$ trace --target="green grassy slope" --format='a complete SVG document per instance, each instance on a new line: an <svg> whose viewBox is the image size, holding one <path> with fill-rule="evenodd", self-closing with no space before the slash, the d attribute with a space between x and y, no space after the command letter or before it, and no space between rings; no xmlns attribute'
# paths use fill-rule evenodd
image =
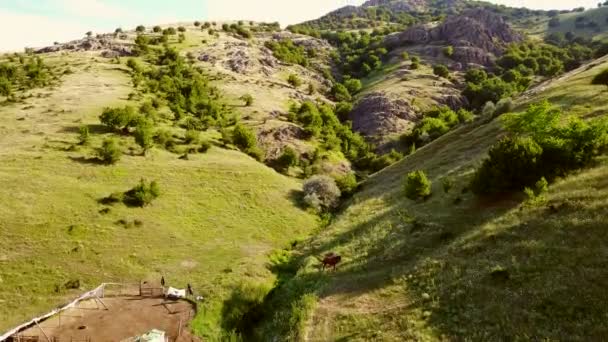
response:
<svg viewBox="0 0 608 342"><path fill-rule="evenodd" d="M130 136L120 137L121 143L130 150L115 166L104 166L86 161L108 133L98 124L101 107L124 103L131 89L129 76L121 66L92 61L89 54L50 57L69 63L76 73L64 76L64 82L59 88L34 91L32 97L19 104L6 104L0 108L0 323L1 331L50 309L85 290L107 281L136 282L144 278L158 281L163 274L169 285L183 287L188 283L207 299L201 307L205 314L197 319L197 331L205 336L218 333L219 306L231 286L248 279L263 282L273 282L272 274L264 267L268 252L310 232L316 225L315 217L294 206L291 194L302 187L298 181L281 175L241 153L213 147L205 154L190 156L189 160L179 160L177 155L155 149L143 157ZM113 192L130 190L142 177L159 183L162 195L149 207L135 209L115 204L107 214L99 213L104 207L96 202ZM75 147L79 125L89 125L93 136L90 147ZM62 285L73 278L80 280L81 290L66 290Z"/></svg>
<svg viewBox="0 0 608 342"><path fill-rule="evenodd" d="M549 17L545 16L540 16L536 18L532 18L522 21L515 22L515 27L522 29L530 35L542 38L546 35L557 32L565 33L572 32L577 36L594 39L602 40L608 37L608 7L602 7L589 9L583 12L572 12L559 15L560 25L553 27L549 27ZM583 27L576 27L576 20L581 17L585 18L585 23L595 22L598 26L595 28L587 26Z"/></svg>
<svg viewBox="0 0 608 342"><path fill-rule="evenodd" d="M599 340L608 335L605 288L608 284L608 274L604 266L608 260L606 221L608 214L608 158L603 158L594 166L559 180L550 186L546 204L534 207L521 205L524 197L518 194L479 199L465 190L475 167L502 133L496 120L486 125L463 127L444 136L369 179L327 230L315 237L309 247L302 251L305 265L292 280L291 288L304 288L318 296L316 307L299 333L301 340L411 340L426 341L449 340ZM566 111L572 110L579 115L606 116L605 87L590 85L591 77L608 65L605 61L588 70L584 67L548 85L527 101L534 102L547 98ZM417 169L424 170L433 182L433 196L424 203L407 200L402 191L402 180L407 173ZM341 254L345 260L335 273L321 274L314 257L331 251ZM440 180L447 176L455 180L455 187L447 194L443 192ZM324 285L310 286L315 280ZM295 303L299 298L284 299Z"/></svg>

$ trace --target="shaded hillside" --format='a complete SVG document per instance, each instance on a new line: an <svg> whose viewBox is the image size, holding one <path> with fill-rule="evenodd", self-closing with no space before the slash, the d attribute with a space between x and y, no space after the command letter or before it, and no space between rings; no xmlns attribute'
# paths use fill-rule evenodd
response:
<svg viewBox="0 0 608 342"><path fill-rule="evenodd" d="M466 126L444 136L407 157L403 161L376 174L362 185L362 190L345 204L333 223L305 246L291 252L299 268L267 303L279 312L268 318L259 330L267 334L287 334L310 340L402 340L425 341L470 339L475 340L538 339L591 340L601 339L608 334L608 328L601 318L607 304L603 292L608 276L603 265L607 261L605 221L608 195L605 179L608 172L608 161L605 156L592 166L558 180L550 186L544 202L534 204L526 203L523 194L516 193L481 199L470 193L468 186L473 171L487 154L489 147L505 134L497 119L489 123ZM591 78L608 65L605 59L579 69L539 88L537 93L519 103L519 109L524 110L527 104L547 99L563 111L587 118L606 117L604 87L591 85ZM405 175L412 170L424 170L433 184L431 197L423 202L406 199L402 189ZM320 272L315 258L328 252L340 253L344 262L336 272ZM299 304L306 314L299 326L285 326L284 321L293 314L281 308ZM443 185L450 178L450 188Z"/></svg>

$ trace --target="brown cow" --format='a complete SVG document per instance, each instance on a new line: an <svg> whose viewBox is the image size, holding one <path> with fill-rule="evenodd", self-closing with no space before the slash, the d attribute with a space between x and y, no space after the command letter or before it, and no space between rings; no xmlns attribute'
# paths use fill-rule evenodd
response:
<svg viewBox="0 0 608 342"><path fill-rule="evenodd" d="M322 270L324 270L326 266L331 266L335 272L337 264L341 262L341 256L332 252L326 254L321 262L322 262Z"/></svg>

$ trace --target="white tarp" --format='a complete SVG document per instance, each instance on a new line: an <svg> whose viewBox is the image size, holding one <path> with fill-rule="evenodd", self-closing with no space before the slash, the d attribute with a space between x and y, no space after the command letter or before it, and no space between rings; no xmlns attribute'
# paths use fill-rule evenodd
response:
<svg viewBox="0 0 608 342"><path fill-rule="evenodd" d="M186 296L186 290L184 289L177 289L170 287L169 287L167 291L167 297L176 298L185 298Z"/></svg>
<svg viewBox="0 0 608 342"><path fill-rule="evenodd" d="M154 329L136 339L136 342L166 342L165 336L165 332L158 330Z"/></svg>

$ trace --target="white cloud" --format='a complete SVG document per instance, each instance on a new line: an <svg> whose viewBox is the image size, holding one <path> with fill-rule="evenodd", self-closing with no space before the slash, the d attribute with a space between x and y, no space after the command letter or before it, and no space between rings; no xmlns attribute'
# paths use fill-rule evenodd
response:
<svg viewBox="0 0 608 342"><path fill-rule="evenodd" d="M45 17L36 15L30 15L5 11L0 11L0 31L4 33L0 37L0 51L22 51L25 46L34 47L51 45L55 41L65 41L83 37L85 32L89 30L85 25Z"/></svg>

